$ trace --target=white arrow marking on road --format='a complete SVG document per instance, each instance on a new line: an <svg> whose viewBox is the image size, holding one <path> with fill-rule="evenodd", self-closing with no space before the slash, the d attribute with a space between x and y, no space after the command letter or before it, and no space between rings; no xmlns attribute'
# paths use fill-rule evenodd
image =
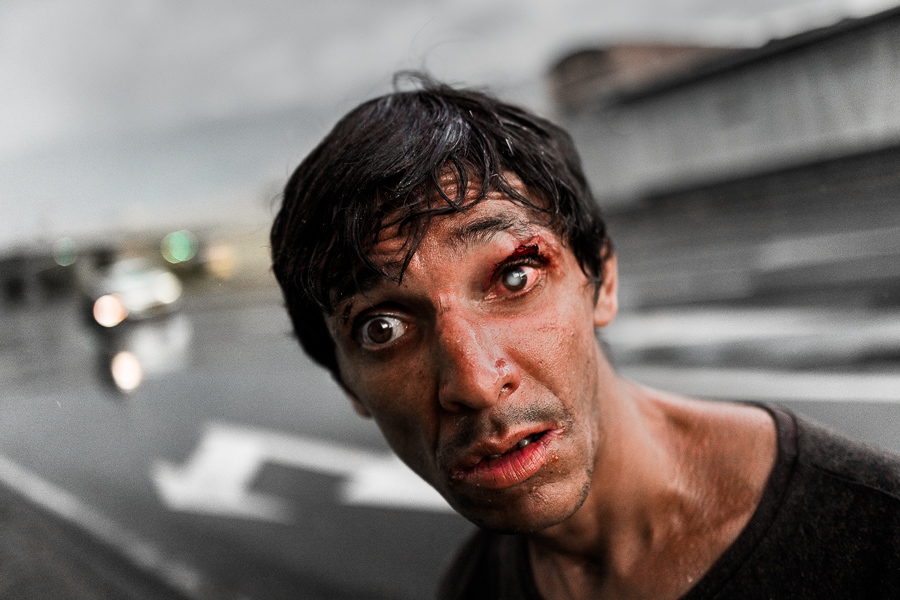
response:
<svg viewBox="0 0 900 600"><path fill-rule="evenodd" d="M151 476L164 502L173 510L290 523L293 519L290 503L275 496L252 491L250 487L265 463L272 463L337 476L344 478L340 501L354 505L369 505L394 508L445 511L451 510L444 499L397 458L389 454L378 454L329 442L266 430L218 423L210 423L205 426L202 439L189 459L182 467L163 460L154 461Z"/></svg>

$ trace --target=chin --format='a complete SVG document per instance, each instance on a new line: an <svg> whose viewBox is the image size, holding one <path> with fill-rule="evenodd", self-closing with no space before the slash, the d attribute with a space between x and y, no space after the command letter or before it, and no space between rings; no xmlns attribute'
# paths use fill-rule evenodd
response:
<svg viewBox="0 0 900 600"><path fill-rule="evenodd" d="M586 499L590 486L588 485L566 490L554 490L555 486L545 486L552 488L547 490L532 489L528 493L517 498L507 494L480 494L476 497L448 498L449 503L457 512L480 528L500 533L519 534L534 533L563 522L577 512Z"/></svg>

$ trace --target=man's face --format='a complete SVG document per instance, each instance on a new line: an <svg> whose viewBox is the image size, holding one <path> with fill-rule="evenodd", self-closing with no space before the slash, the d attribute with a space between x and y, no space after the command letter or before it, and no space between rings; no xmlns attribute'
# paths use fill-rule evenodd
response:
<svg viewBox="0 0 900 600"><path fill-rule="evenodd" d="M396 454L443 495L457 511L480 526L504 531L534 531L562 521L580 507L590 487L595 460L603 437L598 366L602 358L593 327L606 325L615 315L614 288L603 287L595 304L595 291L573 255L549 229L538 224L532 213L500 196L491 196L466 212L435 219L399 284L385 279L339 304L329 320L343 383L359 413L373 417ZM405 238L386 230L370 255L376 263L391 268L401 257Z"/></svg>

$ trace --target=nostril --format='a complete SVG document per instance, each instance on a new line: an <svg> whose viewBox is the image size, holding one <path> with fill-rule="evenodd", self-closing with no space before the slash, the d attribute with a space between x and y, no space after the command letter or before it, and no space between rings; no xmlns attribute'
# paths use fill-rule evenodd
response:
<svg viewBox="0 0 900 600"><path fill-rule="evenodd" d="M501 396L506 395L512 392L514 387L510 384L505 384L501 387L500 394Z"/></svg>

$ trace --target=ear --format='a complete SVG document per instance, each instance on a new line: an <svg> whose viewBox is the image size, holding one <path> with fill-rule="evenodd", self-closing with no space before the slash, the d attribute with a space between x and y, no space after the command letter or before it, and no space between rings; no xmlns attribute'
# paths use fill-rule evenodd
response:
<svg viewBox="0 0 900 600"><path fill-rule="evenodd" d="M613 320L617 313L618 306L617 291L617 263L615 253L611 253L604 262L603 271L603 281L598 291L593 314L595 327L604 327L610 324Z"/></svg>
<svg viewBox="0 0 900 600"><path fill-rule="evenodd" d="M340 378L336 378L337 382L349 399L354 410L358 415L364 418L371 418L372 416L370 412L362 403L358 398L344 383Z"/></svg>

